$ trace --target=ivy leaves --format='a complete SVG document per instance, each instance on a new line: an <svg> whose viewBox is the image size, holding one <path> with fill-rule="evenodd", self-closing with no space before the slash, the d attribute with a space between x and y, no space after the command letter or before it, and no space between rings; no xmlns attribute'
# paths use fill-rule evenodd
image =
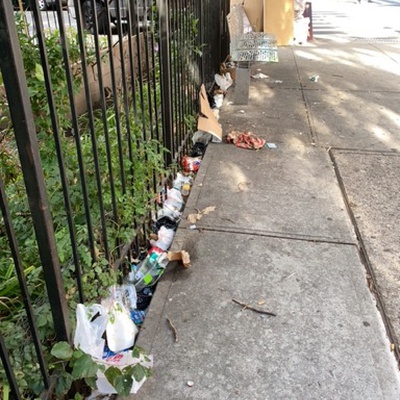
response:
<svg viewBox="0 0 400 400"><path fill-rule="evenodd" d="M56 358L62 360L69 360L72 358L73 354L73 350L69 344L70 343L64 342L57 342L53 347L51 351L51 355L52 355Z"/></svg>
<svg viewBox="0 0 400 400"><path fill-rule="evenodd" d="M104 373L106 377L109 382L116 390L120 395L125 396L129 395L132 387L133 381L140 382L145 378L151 375L151 370L148 368L140 364L135 365L126 367L121 370L116 367L109 367Z"/></svg>
<svg viewBox="0 0 400 400"><path fill-rule="evenodd" d="M53 363L58 370L58 377L56 387L56 391L57 397L60 397L70 389L73 382L84 379L88 386L96 389L96 382L99 371L104 373L107 380L116 390L119 395L125 396L129 395L134 381L139 382L152 375L152 369L141 364L150 361L143 349L139 347L134 347L132 351L132 357L138 360L135 365L130 365L123 368L112 366L107 367L101 363L97 363L90 355L86 354L79 349L73 349L69 343L65 342L58 342L53 347L50 354L57 359L65 363ZM67 366L66 370L63 366Z"/></svg>

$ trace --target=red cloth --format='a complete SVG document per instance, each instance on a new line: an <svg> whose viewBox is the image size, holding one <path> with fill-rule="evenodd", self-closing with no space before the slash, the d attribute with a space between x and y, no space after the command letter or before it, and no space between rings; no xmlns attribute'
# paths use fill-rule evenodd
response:
<svg viewBox="0 0 400 400"><path fill-rule="evenodd" d="M245 132L233 131L228 133L225 140L229 143L232 143L239 147L247 149L253 149L257 150L265 146L266 140L258 137L252 132Z"/></svg>

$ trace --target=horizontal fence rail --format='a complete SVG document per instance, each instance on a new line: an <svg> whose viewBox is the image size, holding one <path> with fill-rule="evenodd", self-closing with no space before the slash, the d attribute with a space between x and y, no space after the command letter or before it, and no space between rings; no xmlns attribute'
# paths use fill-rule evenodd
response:
<svg viewBox="0 0 400 400"><path fill-rule="evenodd" d="M140 259L147 249L148 234L167 187L190 148L199 109L198 94L201 83L211 90L215 74L227 55L228 43L226 23L229 0L78 0L45 2L14 0L5 0L0 3L0 341L0 398L22 399L35 398L62 398L53 393L56 359L49 353L55 342L72 341L76 304L97 302L108 296L110 286L121 282L129 270L132 260Z"/></svg>

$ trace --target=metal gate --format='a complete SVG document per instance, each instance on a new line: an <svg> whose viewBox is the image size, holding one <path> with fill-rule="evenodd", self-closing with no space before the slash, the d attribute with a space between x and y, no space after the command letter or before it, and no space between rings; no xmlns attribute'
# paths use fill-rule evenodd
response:
<svg viewBox="0 0 400 400"><path fill-rule="evenodd" d="M38 2L30 1L27 11L17 12L24 2L5 0L0 3L0 187L0 356L0 398L52 397L52 369L49 351L55 341L71 341L71 323L75 304L94 300L105 294L108 286L122 277L131 259L139 256L160 194L189 146L189 140L195 128L199 85L203 83L211 87L214 74L227 54L228 42L225 18L229 8L229 0L158 0L153 3L139 0L95 0L73 0L73 15L62 0L55 0L54 10L39 11Z"/></svg>

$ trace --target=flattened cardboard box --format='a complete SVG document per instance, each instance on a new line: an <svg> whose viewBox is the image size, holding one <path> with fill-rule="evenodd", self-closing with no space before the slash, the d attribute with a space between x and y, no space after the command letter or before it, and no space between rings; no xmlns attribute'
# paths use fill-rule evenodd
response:
<svg viewBox="0 0 400 400"><path fill-rule="evenodd" d="M250 22L252 28L254 32L263 32L263 0L244 0L243 4L243 8Z"/></svg>
<svg viewBox="0 0 400 400"><path fill-rule="evenodd" d="M207 95L204 84L201 87L199 95L200 101L200 115L198 119L197 129L211 134L216 137L220 142L222 139L222 127L218 122L211 109L208 102Z"/></svg>
<svg viewBox="0 0 400 400"><path fill-rule="evenodd" d="M277 46L285 46L290 44L293 40L294 12L294 5L293 0L264 0L264 33L272 33L276 35L277 39Z"/></svg>
<svg viewBox="0 0 400 400"><path fill-rule="evenodd" d="M234 7L242 7L248 19L252 29L255 32L263 32L263 0L231 0L230 2L231 12Z"/></svg>

